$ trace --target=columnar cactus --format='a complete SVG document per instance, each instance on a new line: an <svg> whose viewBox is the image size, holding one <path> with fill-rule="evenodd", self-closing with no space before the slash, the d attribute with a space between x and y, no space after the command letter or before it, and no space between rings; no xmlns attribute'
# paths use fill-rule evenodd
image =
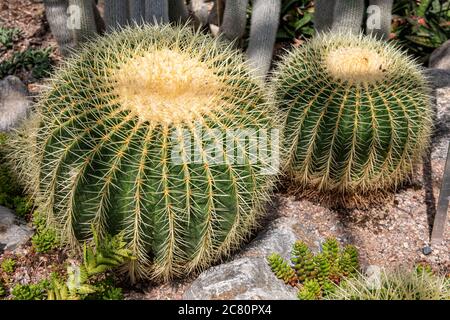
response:
<svg viewBox="0 0 450 320"><path fill-rule="evenodd" d="M342 199L339 195L363 195L376 190L394 189L410 175L414 164L428 144L431 126L431 112L427 83L419 66L393 46L368 36L339 33L319 35L303 46L292 50L283 60L274 76L274 90L278 106L286 113L285 128L285 147L289 149L290 158L287 172L305 190L333 195L334 199Z"/></svg>
<svg viewBox="0 0 450 320"><path fill-rule="evenodd" d="M65 239L74 243L92 236L91 226L98 235L122 233L135 259L128 265L131 276L150 276L161 280L183 275L208 266L238 246L254 227L274 179L270 172L276 165L276 112L267 98L260 82L251 76L243 56L222 42L185 27L144 26L112 32L90 44L71 59L54 75L38 106L37 129L24 139L36 142L29 154L23 143L16 144L19 161L25 167L22 171L52 223ZM249 141L252 131L257 135L257 155L253 154Z"/></svg>
<svg viewBox="0 0 450 320"><path fill-rule="evenodd" d="M58 43L61 53L66 56L76 47L76 41L72 34L72 31L68 28L67 24L69 17L67 12L68 6L68 0L45 0L44 2L46 14L46 17L49 23L50 28L55 38Z"/></svg>
<svg viewBox="0 0 450 320"><path fill-rule="evenodd" d="M278 28L281 8L281 0L252 0L252 11L249 42L247 52L249 65L251 66L254 74L260 77L265 78L271 66L272 56ZM245 33L245 29L247 20L247 10L248 0L227 0L225 4L223 23L220 28L221 33L227 38L231 40L240 40Z"/></svg>
<svg viewBox="0 0 450 320"><path fill-rule="evenodd" d="M109 0L104 3L104 20L99 11L97 5L98 1L90 0L44 0L46 15L51 30L58 44L63 56L68 56L82 43L107 30L108 31L129 25L133 25L175 22L186 22L188 18L188 11L184 0Z"/></svg>
<svg viewBox="0 0 450 320"><path fill-rule="evenodd" d="M390 34L391 26L393 0L371 0L367 1L361 0L338 0L334 1L328 0L315 0L314 26L317 32L350 32L354 34L358 34L362 31L365 17L367 18L365 22L365 32L374 36L379 39L388 39Z"/></svg>
<svg viewBox="0 0 450 320"><path fill-rule="evenodd" d="M357 34L360 32L362 25L363 18L365 11L365 0L345 0L343 1L338 1L334 4L334 8L332 28L333 32L344 32L348 31Z"/></svg>

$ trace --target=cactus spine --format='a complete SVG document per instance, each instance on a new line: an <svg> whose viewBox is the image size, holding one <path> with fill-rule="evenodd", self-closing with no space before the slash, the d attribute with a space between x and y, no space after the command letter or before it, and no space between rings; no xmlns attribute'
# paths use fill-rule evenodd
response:
<svg viewBox="0 0 450 320"><path fill-rule="evenodd" d="M428 143L432 124L428 85L419 66L393 46L369 37L340 33L319 35L304 46L293 50L281 63L275 75L275 94L278 106L286 112L285 133L286 148L290 150L290 160L287 169L289 175L305 189L332 195L337 200L336 194L349 195L361 195L377 190L394 189L410 175L414 164L420 157Z"/></svg>
<svg viewBox="0 0 450 320"><path fill-rule="evenodd" d="M142 26L108 34L91 44L55 74L38 107L37 128L28 135L35 144L30 150L21 143L17 149L18 165L26 164L22 172L31 183L30 188L35 193L50 221L66 240L74 243L92 236L91 224L99 236L124 232L124 238L135 259L128 265L131 276L167 279L207 267L236 248L254 227L274 180L265 170L271 166L270 158L260 157L255 162L245 137L235 136L225 142L217 133L226 134L239 130L253 130L260 134L267 130L267 144L257 144L261 153L273 154L271 129L276 128L277 114L264 93L260 82L251 77L242 55L220 41L185 27ZM193 156L189 144L191 140L195 148ZM214 147L214 156L207 151Z"/></svg>

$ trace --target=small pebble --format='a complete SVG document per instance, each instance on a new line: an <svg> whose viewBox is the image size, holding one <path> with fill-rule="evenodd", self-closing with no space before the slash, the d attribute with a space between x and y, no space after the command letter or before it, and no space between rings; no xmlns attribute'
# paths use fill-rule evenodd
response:
<svg viewBox="0 0 450 320"><path fill-rule="evenodd" d="M432 253L432 251L431 247L427 246L425 247L424 247L422 251L424 255L428 255Z"/></svg>

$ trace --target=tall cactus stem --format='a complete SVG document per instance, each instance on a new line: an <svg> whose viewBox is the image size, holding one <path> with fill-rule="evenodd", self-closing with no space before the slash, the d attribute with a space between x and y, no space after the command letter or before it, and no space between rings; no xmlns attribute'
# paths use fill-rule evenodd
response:
<svg viewBox="0 0 450 320"><path fill-rule="evenodd" d="M392 14L393 0L370 0L370 6L376 6L372 14L380 16L371 17L370 14L372 12L368 12L369 15L367 20L366 29L366 33L374 35L378 39L388 40L390 35L392 19Z"/></svg>
<svg viewBox="0 0 450 320"><path fill-rule="evenodd" d="M107 31L111 31L116 28L127 25L129 20L128 21L129 15L129 10L128 1L122 0L110 0L106 1L105 0L104 17Z"/></svg>
<svg viewBox="0 0 450 320"><path fill-rule="evenodd" d="M223 18L223 22L220 28L220 31L227 39L232 41L241 39L244 35L247 21L247 12L248 0L227 0L225 4L224 14Z"/></svg>
<svg viewBox="0 0 450 320"><path fill-rule="evenodd" d="M253 0L253 10L252 14L249 45L247 51L248 61L250 66L254 71L255 75L259 77L265 77L271 65L271 64L276 36L278 30L281 4L281 0Z"/></svg>
<svg viewBox="0 0 450 320"><path fill-rule="evenodd" d="M145 19L146 23L152 24L169 23L169 8L167 0L145 0Z"/></svg>
<svg viewBox="0 0 450 320"><path fill-rule="evenodd" d="M214 4L210 14L208 18L208 23L214 25L219 26L222 24L224 11L225 7L225 0L217 0L213 2L215 3Z"/></svg>
<svg viewBox="0 0 450 320"><path fill-rule="evenodd" d="M331 30L333 22L334 14L334 8L336 1L332 0L316 0L314 8L314 25L316 32L320 33L321 32L327 32Z"/></svg>
<svg viewBox="0 0 450 320"><path fill-rule="evenodd" d="M67 23L69 18L67 13L68 5L68 0L44 0L44 3L46 15L51 31L57 42L62 55L67 56L71 53L76 46L76 41L75 41L71 31L68 27Z"/></svg>
<svg viewBox="0 0 450 320"><path fill-rule="evenodd" d="M131 24L142 24L145 20L145 0L129 0L129 19Z"/></svg>
<svg viewBox="0 0 450 320"><path fill-rule="evenodd" d="M77 43L81 43L90 39L94 38L97 34L97 28L93 4L93 0L69 0L69 6L78 10L79 18L80 19L79 24L75 26L72 30L74 38Z"/></svg>
<svg viewBox="0 0 450 320"><path fill-rule="evenodd" d="M349 32L355 34L359 34L361 31L362 23L364 15L365 5L364 0L340 0L335 3L334 7L333 20L332 28L333 32Z"/></svg>

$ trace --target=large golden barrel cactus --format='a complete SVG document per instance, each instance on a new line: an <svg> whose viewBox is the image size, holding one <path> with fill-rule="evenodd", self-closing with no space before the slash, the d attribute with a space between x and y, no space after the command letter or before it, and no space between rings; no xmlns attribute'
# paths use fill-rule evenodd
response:
<svg viewBox="0 0 450 320"><path fill-rule="evenodd" d="M339 198L339 194L366 194L371 191L393 189L411 173L412 167L428 143L431 127L431 111L426 80L417 64L393 46L370 37L338 33L319 35L301 47L292 50L281 62L274 76L275 95L278 105L286 114L285 147L289 149L290 159L287 171L304 189L313 190Z"/></svg>
<svg viewBox="0 0 450 320"><path fill-rule="evenodd" d="M92 230L100 235L124 232L125 238L136 259L129 266L130 276L149 276L160 280L183 275L208 266L238 246L254 227L273 182L277 155L276 114L258 80L251 77L243 56L226 44L185 27L143 26L114 32L91 43L63 65L52 78L39 101L35 134L28 134L24 139L33 142L30 153L22 140L16 144L19 165L46 213L50 222L62 233L63 239L74 242L92 236ZM257 135L257 149L247 141L255 141L253 133Z"/></svg>

